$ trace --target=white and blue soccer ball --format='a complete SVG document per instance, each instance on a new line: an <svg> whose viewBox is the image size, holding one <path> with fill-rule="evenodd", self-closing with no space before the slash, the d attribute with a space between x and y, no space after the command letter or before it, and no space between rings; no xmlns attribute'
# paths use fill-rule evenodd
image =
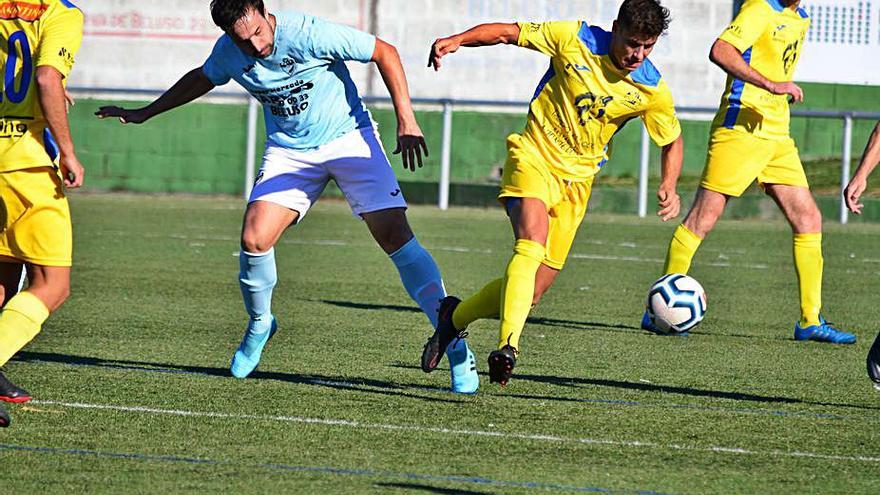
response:
<svg viewBox="0 0 880 495"><path fill-rule="evenodd" d="M688 332L697 326L704 318L707 308L705 290L693 277L681 274L668 274L657 280L650 289L647 300L647 310L649 319L659 331L671 334L678 334Z"/></svg>

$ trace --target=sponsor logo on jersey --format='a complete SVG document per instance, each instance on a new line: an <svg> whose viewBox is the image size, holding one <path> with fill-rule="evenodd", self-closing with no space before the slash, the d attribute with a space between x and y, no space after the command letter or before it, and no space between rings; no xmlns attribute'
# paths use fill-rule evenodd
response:
<svg viewBox="0 0 880 495"><path fill-rule="evenodd" d="M34 3L15 1L4 1L0 3L0 20L23 20L28 22L32 22L41 18L49 6L38 2Z"/></svg>

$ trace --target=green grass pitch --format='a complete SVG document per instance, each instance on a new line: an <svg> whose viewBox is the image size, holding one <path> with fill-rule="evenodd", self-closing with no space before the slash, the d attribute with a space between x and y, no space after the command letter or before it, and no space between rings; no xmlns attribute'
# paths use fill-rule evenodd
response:
<svg viewBox="0 0 880 495"><path fill-rule="evenodd" d="M859 336L856 346L793 342L792 328L798 312L789 228L782 222L722 222L700 250L691 274L707 288L709 307L706 320L689 338L657 337L637 329L647 287L658 276L674 222L588 214L566 268L524 329L521 359L507 388L488 384L485 360L497 340L497 321L478 322L468 330L483 381L477 396L449 394L447 362L430 375L417 367L429 325L404 292L393 266L342 202L323 202L282 238L277 254L280 281L272 304L281 326L252 379L229 378L228 365L246 321L236 280L242 201L233 199L74 194L75 262L72 297L4 371L36 397L30 403L10 406L14 425L0 432L0 485L5 493L275 493L506 494L546 493L701 494L730 493L880 493L880 396L864 374L864 356L879 327L880 225L826 225L824 303L827 318ZM409 211L414 230L439 263L450 293L467 296L503 271L513 244L502 210L413 208Z"/></svg>

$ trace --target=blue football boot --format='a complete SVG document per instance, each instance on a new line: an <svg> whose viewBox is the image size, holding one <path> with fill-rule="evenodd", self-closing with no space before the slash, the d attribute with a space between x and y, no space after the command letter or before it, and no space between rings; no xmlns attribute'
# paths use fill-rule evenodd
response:
<svg viewBox="0 0 880 495"><path fill-rule="evenodd" d="M820 316L820 325L812 325L802 328L797 321L794 329L794 339L798 341L809 340L839 344L850 344L855 343L857 339L855 335L840 330Z"/></svg>
<svg viewBox="0 0 880 495"><path fill-rule="evenodd" d="M233 357L230 369L233 376L237 378L245 378L252 373L259 363L262 351L267 343L275 333L277 329L277 321L274 316L271 316L271 322L269 328L261 332L256 331L257 323L261 323L250 318L247 330L240 344Z"/></svg>
<svg viewBox="0 0 880 495"><path fill-rule="evenodd" d="M468 394L475 394L479 386L479 377L476 369L475 358L472 352L468 347L465 338L457 338L447 347L446 354L450 364L451 374L451 388L453 393Z"/></svg>
<svg viewBox="0 0 880 495"><path fill-rule="evenodd" d="M688 336L690 332L682 332L678 333L672 332L664 332L657 327L651 320L647 310L645 310L641 322L641 329L663 336Z"/></svg>

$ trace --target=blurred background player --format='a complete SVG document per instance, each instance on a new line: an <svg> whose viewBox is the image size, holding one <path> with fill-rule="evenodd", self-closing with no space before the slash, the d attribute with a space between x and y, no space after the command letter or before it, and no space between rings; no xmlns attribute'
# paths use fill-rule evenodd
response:
<svg viewBox="0 0 880 495"><path fill-rule="evenodd" d="M84 170L75 154L66 113L65 85L81 43L84 19L81 11L67 0L39 0L28 2L6 2L0 22L3 46L9 48L0 52L0 60L6 75L0 107L0 304L4 305L0 318L0 367L37 335L49 314L57 309L69 295L72 258L72 230L69 209L63 187L78 188L83 182ZM0 401L25 402L31 398L26 391L14 385L0 373ZM23 265L27 273L28 285L26 290L19 292ZM0 426L8 426L8 417L0 413Z"/></svg>
<svg viewBox="0 0 880 495"><path fill-rule="evenodd" d="M297 12L269 14L261 0L215 0L211 2L212 19L224 32L204 65L189 72L157 100L144 108L128 110L117 107L103 107L95 114L101 117L119 117L122 122L138 123L194 100L232 78L263 104L268 139L262 165L247 205L241 234L240 285L250 319L244 337L232 360L231 373L244 379L257 367L263 348L278 326L271 309L271 294L277 280L274 247L285 229L301 220L332 178L337 182L355 214L363 219L374 238L395 264L408 293L436 327L439 303L446 295L438 266L412 233L405 212L407 206L371 118L345 66L345 61L375 62L393 100L398 122L396 153L401 153L404 167L414 171L428 151L410 101L405 75L396 49L373 35ZM454 392L473 393L479 384L472 355L463 340L449 355Z"/></svg>
<svg viewBox="0 0 880 495"><path fill-rule="evenodd" d="M665 221L679 214L680 200L675 189L682 165L683 143L670 89L647 57L669 25L669 12L655 0L625 0L610 32L582 21L481 25L456 35L434 41L428 63L439 70L441 58L462 48L512 43L551 56L550 67L534 93L524 132L508 137L508 157L504 167L499 198L507 210L515 238L513 254L502 277L492 281L464 302L449 296L441 303L439 328L426 345L422 357L422 369L429 372L436 367L448 342L475 320L500 315L500 336L498 349L489 355L490 380L505 385L509 380L519 352L519 338L531 308L537 303L562 269L579 226L585 214L593 179L607 161L610 140L631 118L642 118L653 141L662 148L662 181L658 191L659 214Z"/></svg>
<svg viewBox="0 0 880 495"><path fill-rule="evenodd" d="M801 316L794 326L794 339L849 344L855 342L856 336L835 328L820 315L823 265L822 248L822 216L812 196L794 141L789 134L789 102L803 102L803 91L792 80L810 23L807 13L799 7L799 1L747 0L738 15L711 47L710 59L729 74L719 110L712 125L707 161L695 201L685 219L675 232L669 245L664 272L686 274L697 249L721 216L730 197L739 197L756 179L785 215L793 231L793 254L799 289ZM641 323L644 329L657 332L646 312Z"/></svg>
<svg viewBox="0 0 880 495"><path fill-rule="evenodd" d="M880 162L880 121L875 126L861 158L860 164L844 191L844 195L848 209L856 214L860 214L864 205L859 201L867 186L867 178ZM875 386L880 390L880 333L878 333L867 356L867 369L869 377L875 382Z"/></svg>

